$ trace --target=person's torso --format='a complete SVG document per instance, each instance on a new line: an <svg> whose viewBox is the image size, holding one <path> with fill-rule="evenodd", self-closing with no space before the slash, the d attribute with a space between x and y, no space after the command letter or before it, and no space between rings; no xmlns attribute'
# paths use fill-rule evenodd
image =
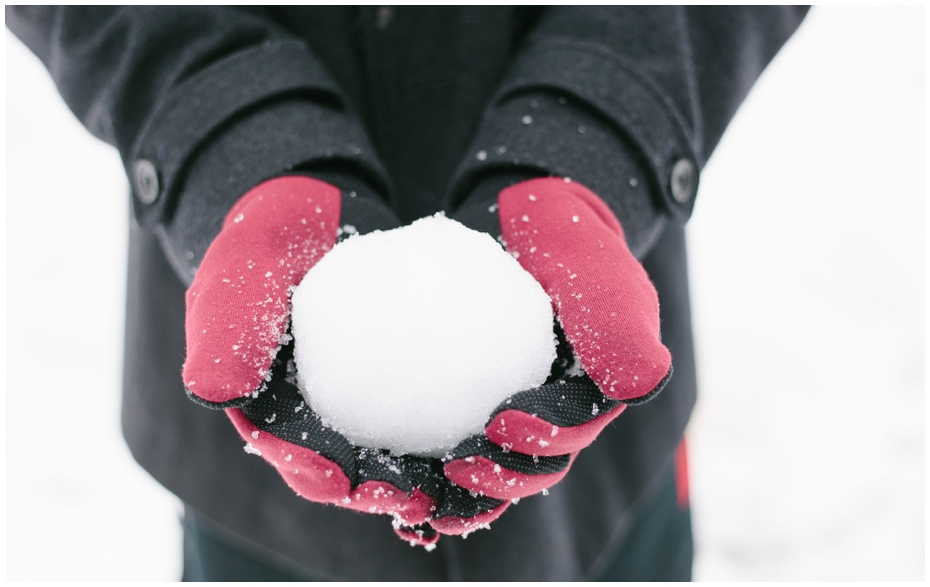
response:
<svg viewBox="0 0 930 587"><path fill-rule="evenodd" d="M393 182L392 203L404 223L440 210L449 181L477 126L485 106L502 77L518 42L541 10L536 8L480 6L470 7L281 7L270 10L273 17L308 42L341 86L364 122Z"/></svg>

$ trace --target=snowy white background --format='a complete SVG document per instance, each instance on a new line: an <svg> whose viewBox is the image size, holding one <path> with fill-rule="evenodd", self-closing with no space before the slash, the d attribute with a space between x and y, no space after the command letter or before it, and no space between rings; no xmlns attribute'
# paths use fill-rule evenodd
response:
<svg viewBox="0 0 930 587"><path fill-rule="evenodd" d="M697 549L695 577L704 580L923 579L925 558L924 313L924 8L816 8L767 70L734 120L705 171L694 216L688 228L701 397L690 429L693 501ZM41 64L7 31L5 45L5 415L5 560L7 580L174 580L180 576L179 503L133 462L119 432L120 373L128 208L126 183L116 151L92 138L67 111Z"/></svg>

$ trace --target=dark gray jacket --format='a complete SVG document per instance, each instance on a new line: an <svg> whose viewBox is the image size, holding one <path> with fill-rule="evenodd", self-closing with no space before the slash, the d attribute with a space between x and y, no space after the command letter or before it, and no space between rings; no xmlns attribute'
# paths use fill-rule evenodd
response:
<svg viewBox="0 0 930 587"><path fill-rule="evenodd" d="M669 459L690 415L696 393L682 224L692 209L698 174L754 80L803 18L806 9L785 7L261 7L49 7L7 8L6 25L44 61L69 107L92 133L118 148L133 186L123 416L124 433L136 460L167 488L240 541L311 577L350 579L578 579L597 575L625 537L631 513ZM243 453L241 440L223 414L194 405L185 396L179 373L184 356L184 290L231 204L253 185L287 172L313 173L389 206L406 222L441 209L451 212L522 178L553 174L573 177L600 195L621 219L631 249L644 263L660 294L663 340L673 354L675 377L655 400L627 411L579 456L568 476L547 495L524 499L487 530L463 539L445 537L433 554L397 541L386 519L313 504L294 495L265 462Z"/></svg>

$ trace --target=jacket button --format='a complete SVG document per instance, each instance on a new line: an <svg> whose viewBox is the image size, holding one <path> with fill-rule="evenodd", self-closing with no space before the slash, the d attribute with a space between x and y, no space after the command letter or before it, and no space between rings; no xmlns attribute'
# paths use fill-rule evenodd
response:
<svg viewBox="0 0 930 587"><path fill-rule="evenodd" d="M146 159L139 159L133 164L132 171L132 181L134 190L138 199L144 204L148 205L154 203L158 197L160 188L157 169L153 163Z"/></svg>
<svg viewBox="0 0 930 587"><path fill-rule="evenodd" d="M697 180L697 169L694 162L686 158L682 158L675 163L671 171L670 184L672 196L678 202L683 204L687 202L694 196Z"/></svg>

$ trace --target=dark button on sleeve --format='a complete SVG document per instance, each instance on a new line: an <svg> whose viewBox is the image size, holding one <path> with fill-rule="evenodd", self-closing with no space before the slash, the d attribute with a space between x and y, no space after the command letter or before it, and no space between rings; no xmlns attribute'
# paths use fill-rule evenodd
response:
<svg viewBox="0 0 930 587"><path fill-rule="evenodd" d="M339 110L344 110L339 89L322 66L308 51L305 45L293 40L279 43L269 42L233 53L201 70L171 90L148 120L129 158L136 162L147 160L157 166L157 181L161 195L146 202L141 192L137 192L135 211L136 219L143 228L150 228L162 221L176 196L185 167L197 151L221 129L257 105L296 96ZM135 163L128 171L135 185Z"/></svg>
<svg viewBox="0 0 930 587"><path fill-rule="evenodd" d="M153 203L158 199L160 187L157 170L154 164L150 161L146 159L139 159L133 164L131 176L133 189L136 197L142 204L149 205Z"/></svg>
<svg viewBox="0 0 930 587"><path fill-rule="evenodd" d="M697 165L691 160L686 158L682 158L677 160L672 168L670 175L670 189L673 199L682 205L691 200L695 194L697 185Z"/></svg>

